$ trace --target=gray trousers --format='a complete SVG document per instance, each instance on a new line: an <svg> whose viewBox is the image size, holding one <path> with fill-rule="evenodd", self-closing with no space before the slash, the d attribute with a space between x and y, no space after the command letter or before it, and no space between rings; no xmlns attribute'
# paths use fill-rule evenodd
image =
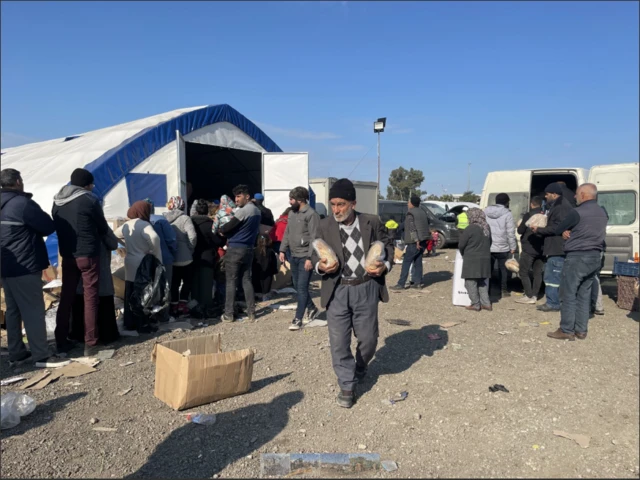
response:
<svg viewBox="0 0 640 480"><path fill-rule="evenodd" d="M328 330L333 367L341 390L353 391L357 382L355 376L356 366L360 369L364 369L372 359L375 353L379 334L378 323L378 307L380 291L380 285L374 281L369 281L363 284L355 286L338 285L327 309ZM355 359L351 349L352 331L357 339Z"/></svg>
<svg viewBox="0 0 640 480"><path fill-rule="evenodd" d="M490 306L491 304L489 293L489 287L488 282L484 279L465 279L465 287L468 293L472 306Z"/></svg>
<svg viewBox="0 0 640 480"><path fill-rule="evenodd" d="M41 273L16 277L2 278L7 310L6 315L6 320L9 354L9 361L18 360L27 350L22 338L21 319L24 326L33 360L39 361L49 357L50 353L47 341L45 318L45 309L42 286Z"/></svg>

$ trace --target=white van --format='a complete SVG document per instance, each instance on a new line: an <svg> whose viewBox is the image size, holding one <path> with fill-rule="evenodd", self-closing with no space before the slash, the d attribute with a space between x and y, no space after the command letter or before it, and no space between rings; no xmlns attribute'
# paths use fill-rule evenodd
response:
<svg viewBox="0 0 640 480"><path fill-rule="evenodd" d="M594 183L598 189L598 203L607 210L609 217L606 240L607 246L603 274L612 274L614 256L620 261L632 259L640 252L639 239L638 201L639 197L639 163L634 163L594 166L590 170L579 168L562 168L502 171L490 172L486 178L481 197L480 209L495 204L496 194L507 193L510 198L510 208L516 224L529 209L530 198L534 196L544 197L544 190L548 184L558 181L564 181L569 189L575 192L578 186L584 183Z"/></svg>

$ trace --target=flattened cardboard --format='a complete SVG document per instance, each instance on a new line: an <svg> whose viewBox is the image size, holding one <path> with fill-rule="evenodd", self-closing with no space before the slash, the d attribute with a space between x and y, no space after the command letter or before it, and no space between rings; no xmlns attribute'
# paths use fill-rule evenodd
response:
<svg viewBox="0 0 640 480"><path fill-rule="evenodd" d="M254 351L247 349L225 353L221 353L221 334L216 334L170 341L155 345L151 358L156 364L155 386L154 393L156 397L164 402L175 410L181 410L213 402L233 396L245 393L250 389L253 369ZM188 350L191 352L188 356L182 354Z"/></svg>
<svg viewBox="0 0 640 480"><path fill-rule="evenodd" d="M97 369L82 363L74 362L58 370L65 377L70 378L74 378L82 376L87 374L92 373L97 371Z"/></svg>
<svg viewBox="0 0 640 480"><path fill-rule="evenodd" d="M33 376L33 377L20 387L20 389L24 390L36 384L48 376L51 372L47 370L46 370L42 372Z"/></svg>

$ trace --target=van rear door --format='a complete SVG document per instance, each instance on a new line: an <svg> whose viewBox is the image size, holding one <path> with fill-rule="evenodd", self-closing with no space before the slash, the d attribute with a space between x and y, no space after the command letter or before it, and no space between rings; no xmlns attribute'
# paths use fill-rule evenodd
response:
<svg viewBox="0 0 640 480"><path fill-rule="evenodd" d="M601 273L606 274L612 274L614 256L620 261L632 260L635 254L640 250L638 237L639 229L638 211L639 189L639 163L634 163L594 166L589 172L589 182L595 184L598 189L598 202L607 212L609 216L609 221L607 226L605 263Z"/></svg>

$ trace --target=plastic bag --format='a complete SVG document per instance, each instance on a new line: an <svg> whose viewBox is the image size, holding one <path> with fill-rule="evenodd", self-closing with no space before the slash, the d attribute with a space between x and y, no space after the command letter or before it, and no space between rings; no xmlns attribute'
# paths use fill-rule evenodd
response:
<svg viewBox="0 0 640 480"><path fill-rule="evenodd" d="M168 308L170 289L166 277L166 272L164 266L159 262L155 256L147 254L137 270L132 293L130 300L131 309L135 315L144 316L148 316L152 314L155 306L159 306L163 309Z"/></svg>
<svg viewBox="0 0 640 480"><path fill-rule="evenodd" d="M547 225L547 216L543 214L535 214L528 219L525 225L530 228L533 227L541 228L545 228Z"/></svg>
<svg viewBox="0 0 640 480"><path fill-rule="evenodd" d="M22 416L25 416L31 413L35 410L36 404L32 398L24 394L13 392L8 392L8 393L0 397L0 428L1 430L12 428L18 425Z"/></svg>
<svg viewBox="0 0 640 480"><path fill-rule="evenodd" d="M384 243L380 241L377 241L370 245L369 251L366 257L365 262L365 270L374 270L378 268L375 262L383 262L385 259L385 247Z"/></svg>
<svg viewBox="0 0 640 480"><path fill-rule="evenodd" d="M313 241L312 245L315 251L321 260L326 259L327 261L327 267L330 267L336 263L338 259L335 253L331 248L323 239L317 239Z"/></svg>
<svg viewBox="0 0 640 480"><path fill-rule="evenodd" d="M512 259L508 259L505 263L505 266L508 270L512 272L517 273L519 272L519 265L518 261L513 258L510 258Z"/></svg>

